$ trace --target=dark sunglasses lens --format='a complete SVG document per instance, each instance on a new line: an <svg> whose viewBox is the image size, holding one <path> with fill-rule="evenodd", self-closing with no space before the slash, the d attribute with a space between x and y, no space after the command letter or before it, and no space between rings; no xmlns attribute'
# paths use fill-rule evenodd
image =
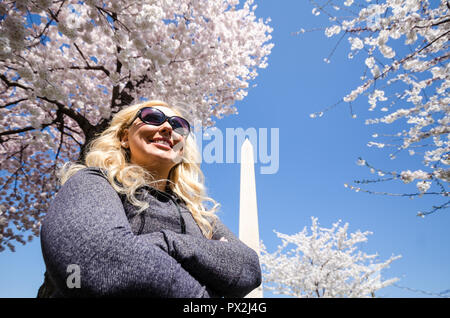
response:
<svg viewBox="0 0 450 318"><path fill-rule="evenodd" d="M165 117L165 115L160 111L156 109L152 108L143 108L141 112L141 119L146 123L154 125L159 125L164 121Z"/></svg>
<svg viewBox="0 0 450 318"><path fill-rule="evenodd" d="M189 134L190 130L190 126L188 122L184 119L180 117L175 117L177 116L170 118L170 123L172 126L175 132L176 132L181 135L185 136Z"/></svg>

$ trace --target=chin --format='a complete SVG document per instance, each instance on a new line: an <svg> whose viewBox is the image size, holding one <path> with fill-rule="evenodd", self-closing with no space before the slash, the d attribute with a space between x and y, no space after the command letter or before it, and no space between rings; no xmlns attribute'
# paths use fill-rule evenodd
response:
<svg viewBox="0 0 450 318"><path fill-rule="evenodd" d="M150 156L150 154L145 158L149 158L147 159L152 162L157 162L160 164L167 164L171 163L176 164L175 162L176 160L176 156L170 155L152 154Z"/></svg>

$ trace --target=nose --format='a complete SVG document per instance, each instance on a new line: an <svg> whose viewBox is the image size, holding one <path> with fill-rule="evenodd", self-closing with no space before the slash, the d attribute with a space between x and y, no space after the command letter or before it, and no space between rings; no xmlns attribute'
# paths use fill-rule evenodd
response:
<svg viewBox="0 0 450 318"><path fill-rule="evenodd" d="M172 133L173 129L169 122L166 120L160 127L160 132L163 133L167 134L169 137Z"/></svg>

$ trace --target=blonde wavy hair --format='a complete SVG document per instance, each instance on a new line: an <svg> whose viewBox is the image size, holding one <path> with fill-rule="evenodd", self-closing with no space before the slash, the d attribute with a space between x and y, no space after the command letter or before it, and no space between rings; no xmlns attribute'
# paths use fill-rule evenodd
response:
<svg viewBox="0 0 450 318"><path fill-rule="evenodd" d="M139 213L150 207L147 202L140 201L136 198L137 190L143 186L150 186L157 181L150 172L138 165L130 162L128 150L122 147L121 142L125 129L129 127L133 118L140 108L152 106L164 106L172 109L180 117L180 111L164 102L155 100L127 107L114 115L108 128L95 138L88 144L85 158L81 164L68 162L59 170L60 183L63 184L78 171L87 167L94 167L103 169L107 171L106 177L114 189L121 194L125 194L130 203L139 208ZM213 234L214 221L218 217L214 214L221 205L207 195L204 183L204 176L200 168L200 154L193 134L189 134L186 138L181 162L171 169L167 181L168 187L185 202L186 206L201 229L205 237L210 239ZM213 206L209 211L202 202L207 201L212 202Z"/></svg>

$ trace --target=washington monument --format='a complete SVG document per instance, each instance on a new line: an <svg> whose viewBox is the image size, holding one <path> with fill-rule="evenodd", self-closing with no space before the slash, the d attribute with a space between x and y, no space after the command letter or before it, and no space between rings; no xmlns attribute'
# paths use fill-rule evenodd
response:
<svg viewBox="0 0 450 318"><path fill-rule="evenodd" d="M255 179L254 164L253 147L248 138L246 138L241 147L241 160L240 183L240 200L239 223L239 239L255 251L260 257L259 233L256 190ZM263 298L262 286L260 286L248 294L246 298Z"/></svg>

